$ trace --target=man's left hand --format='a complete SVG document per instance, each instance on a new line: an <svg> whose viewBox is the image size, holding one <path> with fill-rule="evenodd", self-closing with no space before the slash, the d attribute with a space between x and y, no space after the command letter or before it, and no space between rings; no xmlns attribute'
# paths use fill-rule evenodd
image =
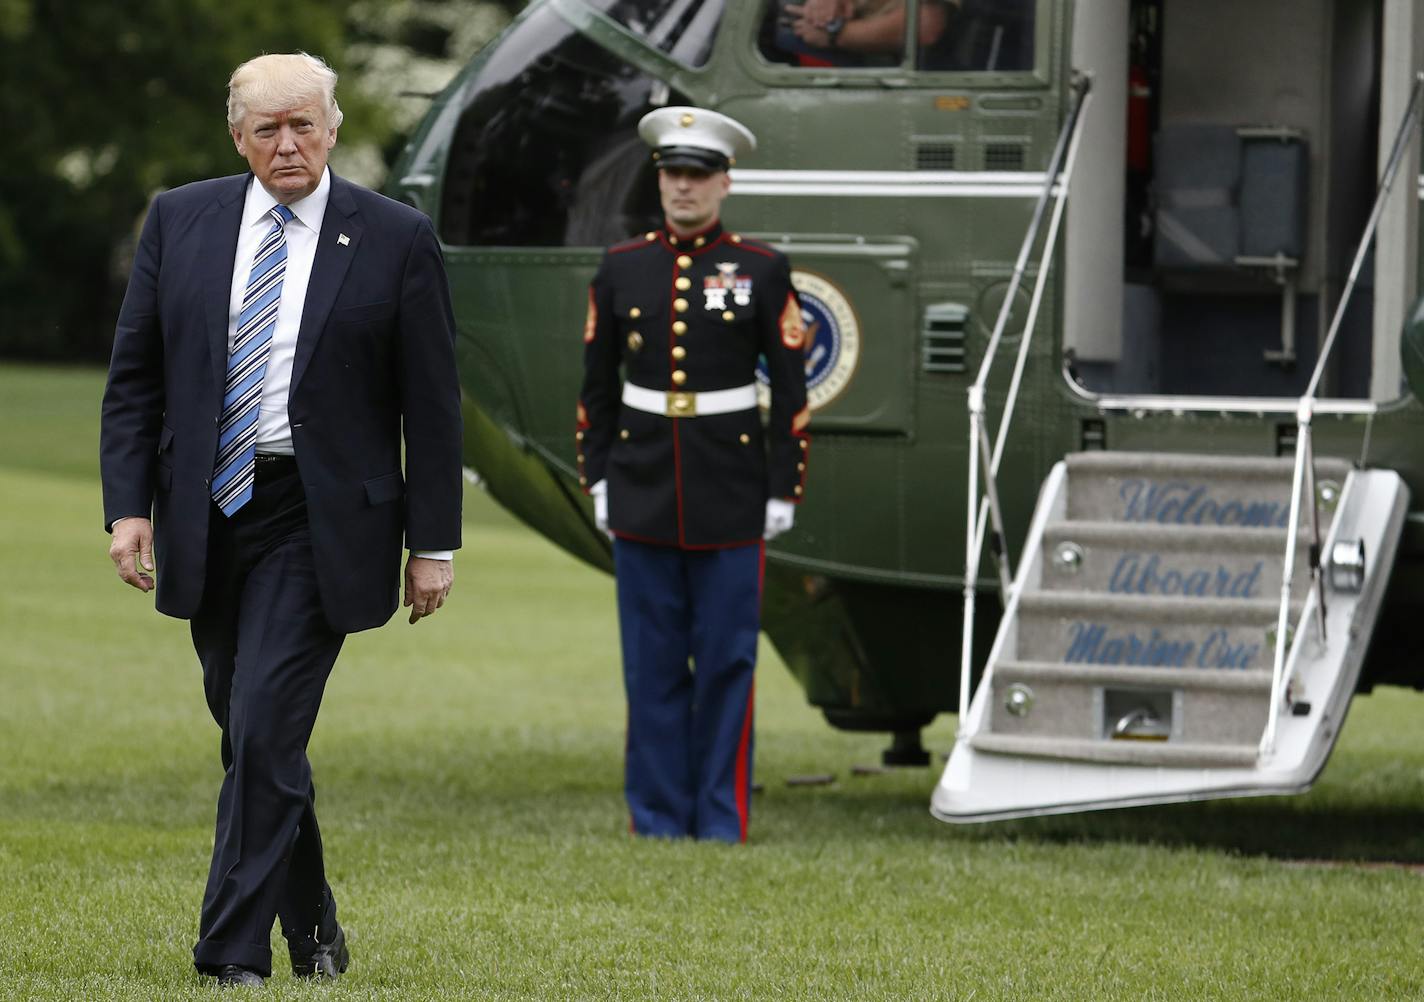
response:
<svg viewBox="0 0 1424 1002"><path fill-rule="evenodd" d="M411 608L409 623L414 624L424 617L431 615L443 605L453 583L453 561L412 556L408 558L405 574L405 587L403 605Z"/></svg>

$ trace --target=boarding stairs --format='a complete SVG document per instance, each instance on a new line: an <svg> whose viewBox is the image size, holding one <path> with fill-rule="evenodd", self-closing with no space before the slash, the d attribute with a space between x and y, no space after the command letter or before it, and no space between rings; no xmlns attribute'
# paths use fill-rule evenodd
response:
<svg viewBox="0 0 1424 1002"><path fill-rule="evenodd" d="M1055 466L1043 487L996 639L931 808L945 821L971 821L1203 798L1304 791L1314 781L1334 745L1358 677L1404 522L1409 492L1392 471L1354 469L1344 460L1319 458L1312 471L1322 537L1321 581L1314 585L1311 519L1302 520L1296 535L1288 602L1287 653L1276 681L1276 647L1292 496L1292 459L1100 452L1072 454Z"/></svg>

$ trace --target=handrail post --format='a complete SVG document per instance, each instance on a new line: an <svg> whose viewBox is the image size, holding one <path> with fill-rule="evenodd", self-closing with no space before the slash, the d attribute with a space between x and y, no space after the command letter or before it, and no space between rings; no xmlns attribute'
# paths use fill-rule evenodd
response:
<svg viewBox="0 0 1424 1002"><path fill-rule="evenodd" d="M973 638L977 581L986 515L995 532L995 554L1003 596L1007 596L1013 586L1003 519L995 478L1008 417L1000 426L1000 446L991 449L985 420L987 380L1031 252L1066 159L1076 151L1083 111L1092 78L1079 74L1072 83L1074 100L1054 148L1044 186L1018 254L1014 270L976 378L968 392L969 424L965 562L958 736L963 739L971 697ZM1066 192L1066 180L1044 255L1051 253ZM985 497L981 508L978 467L982 460L985 470ZM1020 372L1016 370L1011 391L1016 394ZM1036 289L1035 308L1042 293Z"/></svg>
<svg viewBox="0 0 1424 1002"><path fill-rule="evenodd" d="M1424 91L1424 72L1416 73L1410 100L1393 143L1391 153L1379 182L1373 207L1356 250L1349 274L1307 387L1297 406L1297 437L1280 606L1278 610L1270 705L1267 723L1260 745L1260 755L1268 755L1273 751L1283 695L1291 582L1293 578L1303 492L1307 478L1310 486L1312 513L1312 578L1317 600L1321 637L1325 637L1325 599L1321 567L1319 520L1316 497L1311 424L1320 383L1384 207L1385 200L1395 181L1408 138L1417 126L1421 95Z"/></svg>
<svg viewBox="0 0 1424 1002"><path fill-rule="evenodd" d="M983 423L984 397L982 388L976 385L969 389L968 410L969 415L968 486L968 502L966 506L966 529L965 570L963 582L964 605L958 719L958 733L961 737L965 732L970 697L973 633L979 553L975 544L978 532L977 511L979 501L977 449Z"/></svg>

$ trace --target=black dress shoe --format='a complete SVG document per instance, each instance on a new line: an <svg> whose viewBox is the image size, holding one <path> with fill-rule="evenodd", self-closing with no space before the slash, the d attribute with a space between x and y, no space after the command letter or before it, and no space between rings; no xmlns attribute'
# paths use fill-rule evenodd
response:
<svg viewBox="0 0 1424 1002"><path fill-rule="evenodd" d="M225 987L243 986L248 987L262 987L265 983L264 978L254 970L236 965L225 965L219 969L215 976L218 986Z"/></svg>
<svg viewBox="0 0 1424 1002"><path fill-rule="evenodd" d="M301 940L288 942L294 976L301 978L336 978L347 970L350 960L343 929L338 925L331 941L324 943L313 937L305 937Z"/></svg>

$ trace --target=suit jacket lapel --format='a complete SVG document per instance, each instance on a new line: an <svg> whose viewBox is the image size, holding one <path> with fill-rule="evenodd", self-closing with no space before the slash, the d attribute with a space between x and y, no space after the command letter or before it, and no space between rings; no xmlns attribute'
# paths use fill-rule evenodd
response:
<svg viewBox="0 0 1424 1002"><path fill-rule="evenodd" d="M363 230L358 221L358 212L348 183L333 173L331 177L331 191L318 240L296 345L290 389L295 391L312 357L351 262L357 251Z"/></svg>
<svg viewBox="0 0 1424 1002"><path fill-rule="evenodd" d="M219 401L222 397L226 379L228 348L228 327L235 257L247 185L253 175L249 174L224 179L217 197L200 219L200 225L207 229L203 242L209 251L202 256L200 267L205 311L204 323Z"/></svg>

